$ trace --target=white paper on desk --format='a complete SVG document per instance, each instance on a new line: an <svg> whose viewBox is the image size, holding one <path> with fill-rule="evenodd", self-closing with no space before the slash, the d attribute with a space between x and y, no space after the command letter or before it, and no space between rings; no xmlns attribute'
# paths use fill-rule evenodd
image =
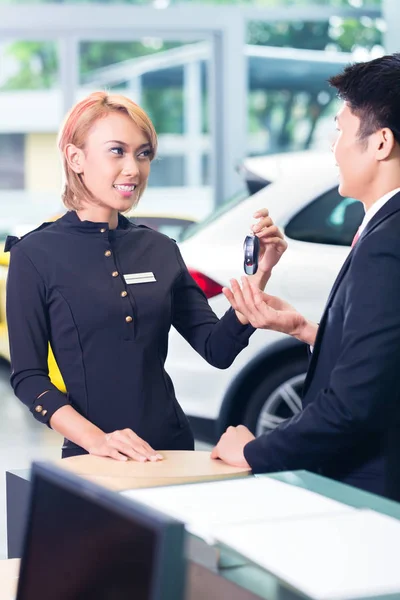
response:
<svg viewBox="0 0 400 600"><path fill-rule="evenodd" d="M190 532L212 543L214 527L218 525L261 521L261 520L289 518L342 511L354 511L350 507L307 490L265 477L261 478L249 478L241 479L142 489L136 489L123 492L128 498L134 499L166 513L184 522Z"/></svg>
<svg viewBox="0 0 400 600"><path fill-rule="evenodd" d="M369 510L355 510L351 512L294 519L287 521L255 523L218 527L214 535L220 542L233 548L248 559L264 568L304 594L319 600L341 600L397 593L395 597L400 598L400 521Z"/></svg>

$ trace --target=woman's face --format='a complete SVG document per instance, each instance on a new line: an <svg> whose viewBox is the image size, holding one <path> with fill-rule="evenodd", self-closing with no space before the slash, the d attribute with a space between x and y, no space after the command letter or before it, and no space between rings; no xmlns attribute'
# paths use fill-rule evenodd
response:
<svg viewBox="0 0 400 600"><path fill-rule="evenodd" d="M136 126L129 116L121 112L111 112L105 117L98 120L93 126L88 135L83 149L79 150L72 146L68 150L70 163L76 172L80 172L84 183L96 200L97 204L102 207L123 212L131 208L137 201L138 193L145 187L150 171L150 163L152 156L152 148L144 133Z"/></svg>

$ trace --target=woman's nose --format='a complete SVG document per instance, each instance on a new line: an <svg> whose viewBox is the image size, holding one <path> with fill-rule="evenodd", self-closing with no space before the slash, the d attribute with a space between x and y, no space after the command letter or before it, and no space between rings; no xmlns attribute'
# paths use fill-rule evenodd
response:
<svg viewBox="0 0 400 600"><path fill-rule="evenodd" d="M139 173L139 170L137 162L134 157L127 157L124 163L123 171L122 171L125 175L129 176L133 176Z"/></svg>

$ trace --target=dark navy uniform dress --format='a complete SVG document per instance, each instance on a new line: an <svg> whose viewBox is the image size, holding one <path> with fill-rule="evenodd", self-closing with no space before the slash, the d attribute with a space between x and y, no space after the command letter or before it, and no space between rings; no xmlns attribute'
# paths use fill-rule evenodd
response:
<svg viewBox="0 0 400 600"><path fill-rule="evenodd" d="M175 242L162 234L132 223L120 214L118 228L110 231L108 224L81 221L75 212L70 212L54 223L46 223L21 239L9 238L6 249L12 248L7 287L7 310L12 366L11 383L17 396L40 422L47 424L55 411L67 403L106 433L129 427L156 449L166 450L193 449L193 436L186 418L176 399L172 382L164 368L168 346L168 334L172 324L198 353L216 368L227 368L246 345L254 328L241 325L231 309L219 320L209 306L205 296L189 274ZM49 341L65 382L68 394L61 393L49 380L47 362ZM83 449L65 439L63 457L86 453Z"/></svg>

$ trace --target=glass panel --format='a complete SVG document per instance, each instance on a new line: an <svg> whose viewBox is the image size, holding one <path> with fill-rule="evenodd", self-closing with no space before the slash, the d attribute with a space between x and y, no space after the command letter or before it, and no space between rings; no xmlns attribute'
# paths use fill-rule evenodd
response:
<svg viewBox="0 0 400 600"><path fill-rule="evenodd" d="M167 155L155 160L152 165L151 172L151 176L149 181L150 185L160 187L166 186L167 187L184 186L184 156L169 156Z"/></svg>
<svg viewBox="0 0 400 600"><path fill-rule="evenodd" d="M302 6L306 7L308 6L343 7L366 8L373 8L381 6L382 0L238 0L230 0L222 2L221 0L203 0L203 4L226 4L261 5L264 7L270 7L274 8L279 7ZM173 0L57 0L58 3L71 4L79 3L84 4L96 3L105 5L110 4L150 5L162 9L168 8L168 6L176 4ZM29 0L29 4L36 4L51 3L49 0ZM21 0L2 0L2 4L16 4L21 3ZM188 3L194 0L179 0L183 3Z"/></svg>
<svg viewBox="0 0 400 600"><path fill-rule="evenodd" d="M333 17L327 22L286 22L270 23L251 21L248 26L246 52L249 66L248 83L249 88L248 117L249 128L248 151L250 155L303 150L313 148L329 149L333 128L331 121L338 108L338 102L335 90L329 86L328 79L342 70L350 62L383 54L383 34L385 27L383 20L363 17L357 20Z"/></svg>
<svg viewBox="0 0 400 600"><path fill-rule="evenodd" d="M48 42L19 40L6 43L0 45L1 58L0 65L0 91L21 90L38 90L54 88L57 84L58 63L57 48L55 42Z"/></svg>
<svg viewBox="0 0 400 600"><path fill-rule="evenodd" d="M11 189L23 189L25 180L25 171L24 167L25 161L25 136L22 134L10 134L4 133L0 135L0 154L1 158L0 165L0 189L4 190Z"/></svg>
<svg viewBox="0 0 400 600"><path fill-rule="evenodd" d="M21 234L36 226L60 210L60 196L61 182L60 163L56 146L56 136L62 114L62 98L58 78L59 63L57 43L52 41L35 41L18 39L0 43L0 181L1 239L8 233Z"/></svg>

